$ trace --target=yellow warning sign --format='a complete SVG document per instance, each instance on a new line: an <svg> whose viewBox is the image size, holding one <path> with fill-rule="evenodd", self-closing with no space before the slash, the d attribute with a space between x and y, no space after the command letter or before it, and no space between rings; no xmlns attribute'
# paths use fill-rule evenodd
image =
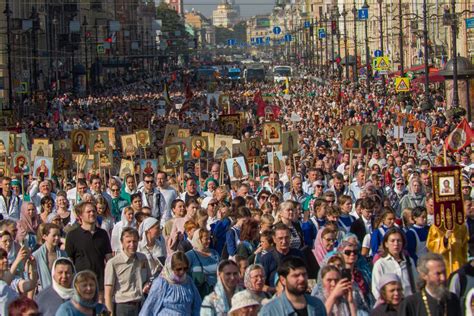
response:
<svg viewBox="0 0 474 316"><path fill-rule="evenodd" d="M388 56L381 56L383 57L379 57L375 58L375 65L374 69L377 71L381 72L382 71L389 71L391 67L390 60Z"/></svg>
<svg viewBox="0 0 474 316"><path fill-rule="evenodd" d="M410 88L410 82L409 78L405 77L396 77L395 80L395 88L396 92L409 92Z"/></svg>

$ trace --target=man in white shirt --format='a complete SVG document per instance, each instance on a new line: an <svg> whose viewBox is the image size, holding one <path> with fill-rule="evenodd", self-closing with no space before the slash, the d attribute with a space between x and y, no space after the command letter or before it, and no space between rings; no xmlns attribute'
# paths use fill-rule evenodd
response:
<svg viewBox="0 0 474 316"><path fill-rule="evenodd" d="M164 225L164 222L168 219L172 217L171 212L171 204L174 200L178 198L178 195L175 189L169 186L167 179L167 175L166 173L162 171L158 171L156 177L156 184L158 189L161 193L165 201L164 216L162 219L161 224Z"/></svg>

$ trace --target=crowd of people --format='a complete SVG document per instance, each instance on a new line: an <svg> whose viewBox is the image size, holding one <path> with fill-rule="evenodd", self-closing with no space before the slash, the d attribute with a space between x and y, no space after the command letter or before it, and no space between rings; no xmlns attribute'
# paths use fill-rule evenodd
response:
<svg viewBox="0 0 474 316"><path fill-rule="evenodd" d="M266 118L257 116L254 95L261 93L271 97L270 103L279 109L272 119L280 122L283 131L298 131L298 148L277 168L274 161L253 163L245 180L231 181L224 163L214 158L186 159L184 168L170 172L159 170L152 174L130 174L120 177L116 162L104 176L80 170L71 162L71 169L47 179L17 177L6 171L0 179L0 315L351 315L472 315L474 311L474 189L474 155L470 146L443 156L444 141L457 124L459 117L447 115L447 105L440 90L432 89L433 109L421 108L425 101L415 90L400 97L389 87L385 96L378 89L347 81L295 79L282 91L281 85L272 83L193 82L184 71L176 71L167 77L170 99L163 95L162 78L143 79L83 99L67 95L54 98L40 117L26 117L15 126L16 133L25 132L31 139L41 137L53 141L70 137L71 130L114 126L117 136L132 132L141 122L133 110L140 108L151 112L146 125L153 136L147 154L156 158L164 153L164 132L166 125L176 124L197 136L202 132L219 133L219 114L246 112L240 133L243 141L262 134L262 126ZM434 225L433 187L430 166L460 165L465 223L450 230ZM342 128L368 123L377 124L377 137L373 145L358 152L343 151ZM220 90L229 96L230 108L208 103L207 94ZM393 134L396 126L402 126L405 133L416 133L417 144L407 144ZM262 144L261 157L273 150L268 144ZM114 158L119 162L122 154L117 141ZM172 104L185 101L186 105L176 108ZM197 119L202 115L209 115L207 120Z"/></svg>

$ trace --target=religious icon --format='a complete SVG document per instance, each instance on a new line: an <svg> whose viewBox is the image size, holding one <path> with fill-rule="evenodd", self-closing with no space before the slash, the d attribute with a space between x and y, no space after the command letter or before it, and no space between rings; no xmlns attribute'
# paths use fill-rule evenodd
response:
<svg viewBox="0 0 474 316"><path fill-rule="evenodd" d="M53 164L53 158L49 157L45 157L37 156L35 159L34 163L33 172L33 177L46 179L50 179L52 174Z"/></svg>
<svg viewBox="0 0 474 316"><path fill-rule="evenodd" d="M124 155L128 157L132 157L136 155L137 149L137 142L136 135L134 134L131 134L127 135L121 135L122 147Z"/></svg>
<svg viewBox="0 0 474 316"><path fill-rule="evenodd" d="M107 144L109 143L108 138L108 132L104 131L94 131L89 133L89 145L90 153L93 154L106 152L108 149Z"/></svg>
<svg viewBox="0 0 474 316"><path fill-rule="evenodd" d="M12 160L13 166L13 173L17 175L27 175L31 173L30 164L29 153L25 152L18 152L16 153L15 153Z"/></svg>
<svg viewBox="0 0 474 316"><path fill-rule="evenodd" d="M281 143L282 139L281 127L280 123L276 122L266 122L268 123L264 123L263 128L264 142L267 144L277 144Z"/></svg>
<svg viewBox="0 0 474 316"><path fill-rule="evenodd" d="M9 155L10 151L10 132L6 131L1 131L0 134L0 156Z"/></svg>
<svg viewBox="0 0 474 316"><path fill-rule="evenodd" d="M98 131L104 131L108 133L109 146L113 149L116 149L116 143L115 128L113 127L100 127L99 126Z"/></svg>
<svg viewBox="0 0 474 316"><path fill-rule="evenodd" d="M466 134L464 130L460 128L456 128L448 137L448 139L449 147L456 151L463 147L463 146L466 142Z"/></svg>
<svg viewBox="0 0 474 316"><path fill-rule="evenodd" d="M205 137L208 141L208 143L207 141L208 146L207 150L210 152L214 152L214 141L215 135L214 133L206 132L201 132L201 136Z"/></svg>
<svg viewBox="0 0 474 316"><path fill-rule="evenodd" d="M71 150L71 141L68 139L63 139L55 141L54 142L54 152L58 151L59 150Z"/></svg>
<svg viewBox="0 0 474 316"><path fill-rule="evenodd" d="M181 144L171 144L165 147L165 157L166 165L171 168L176 168L182 165L183 163L183 153L182 149Z"/></svg>
<svg viewBox="0 0 474 316"><path fill-rule="evenodd" d="M377 126L372 124L366 124L362 126L362 148L367 149L375 149L377 145Z"/></svg>
<svg viewBox="0 0 474 316"><path fill-rule="evenodd" d="M16 151L21 152L29 151L28 150L28 140L26 134L27 133L20 133L15 135L15 145Z"/></svg>
<svg viewBox="0 0 474 316"><path fill-rule="evenodd" d="M282 142L282 150L284 155L291 155L295 153L298 149L298 132L296 131L291 131L289 132L285 132L283 133Z"/></svg>
<svg viewBox="0 0 474 316"><path fill-rule="evenodd" d="M141 159L140 162L140 168L142 171L142 176L149 175L156 175L156 174L158 170L158 161L154 159Z"/></svg>
<svg viewBox="0 0 474 316"><path fill-rule="evenodd" d="M179 126L177 125L172 125L168 124L165 128L164 140L164 144L166 144L170 143L172 138L177 137L178 135Z"/></svg>
<svg viewBox="0 0 474 316"><path fill-rule="evenodd" d="M359 126L345 126L342 131L342 144L344 149L349 150L359 150L361 147L361 127Z"/></svg>
<svg viewBox="0 0 474 316"><path fill-rule="evenodd" d="M282 151L275 151L271 152L271 151L267 153L267 156L268 164L272 165L272 166L276 172L280 173L284 173L285 171L285 162Z"/></svg>
<svg viewBox="0 0 474 316"><path fill-rule="evenodd" d="M191 138L189 137L183 138L175 137L171 139L171 143L178 144L180 144L184 160L187 161L191 159Z"/></svg>
<svg viewBox="0 0 474 316"><path fill-rule="evenodd" d="M111 168L113 163L113 158L112 153L108 152L101 152L103 153L99 153L99 160L98 162L100 167L103 168Z"/></svg>
<svg viewBox="0 0 474 316"><path fill-rule="evenodd" d="M454 177L440 177L438 178L439 184L439 195L441 196L445 196L454 195Z"/></svg>
<svg viewBox="0 0 474 316"><path fill-rule="evenodd" d="M32 145L31 156L31 160L34 161L36 156L44 156L51 157L52 155L51 148L52 150L52 145L34 144Z"/></svg>
<svg viewBox="0 0 474 316"><path fill-rule="evenodd" d="M240 156L245 157L247 154L247 144L246 142L243 142L239 143L234 143L232 146L232 157L238 157Z"/></svg>
<svg viewBox="0 0 474 316"><path fill-rule="evenodd" d="M260 137L254 137L256 138L251 138L247 140L247 150L248 158L253 158L260 157L261 149L261 141Z"/></svg>
<svg viewBox="0 0 474 316"><path fill-rule="evenodd" d="M190 135L190 130L188 129L179 129L178 132L177 137L180 138L185 138L190 137L191 133Z"/></svg>
<svg viewBox="0 0 474 316"><path fill-rule="evenodd" d="M136 132L136 136L138 144L139 147L144 148L150 147L150 138L149 131L147 130L140 130Z"/></svg>
<svg viewBox="0 0 474 316"><path fill-rule="evenodd" d="M248 173L247 168L244 157L240 156L241 157L236 157L228 159L226 159L226 164L229 175L231 181L236 181L241 180L247 177L248 177Z"/></svg>
<svg viewBox="0 0 474 316"><path fill-rule="evenodd" d="M233 140L231 136L220 135L216 135L215 138L214 150L215 150L214 154L214 158L216 159L220 159L227 158L231 157L232 151L232 146Z"/></svg>
<svg viewBox="0 0 474 316"><path fill-rule="evenodd" d="M204 158L207 157L207 151L208 145L207 141L204 137L200 136L193 136L191 142L192 149L191 153L191 157L194 159Z"/></svg>
<svg viewBox="0 0 474 316"><path fill-rule="evenodd" d="M88 132L83 130L73 130L71 135L72 143L72 152L75 153L87 153L88 137Z"/></svg>
<svg viewBox="0 0 474 316"><path fill-rule="evenodd" d="M240 114L232 114L228 115L220 115L219 118L220 130L222 134L236 136L234 137L240 138L241 134Z"/></svg>
<svg viewBox="0 0 474 316"><path fill-rule="evenodd" d="M133 175L135 171L134 170L134 162L131 160L122 159L121 161L119 175L120 178L125 179L126 176L130 174L132 174Z"/></svg>

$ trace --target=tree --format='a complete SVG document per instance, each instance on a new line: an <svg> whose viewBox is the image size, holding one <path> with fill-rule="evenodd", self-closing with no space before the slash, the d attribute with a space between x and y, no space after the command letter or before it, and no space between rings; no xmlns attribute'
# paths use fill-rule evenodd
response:
<svg viewBox="0 0 474 316"><path fill-rule="evenodd" d="M162 2L157 8L156 18L162 21L162 28L161 28L163 40L167 41L168 45L167 51L172 55L177 56L181 54L188 55L188 41L192 39L186 31L184 20L179 16L177 12L169 7L166 3Z"/></svg>

